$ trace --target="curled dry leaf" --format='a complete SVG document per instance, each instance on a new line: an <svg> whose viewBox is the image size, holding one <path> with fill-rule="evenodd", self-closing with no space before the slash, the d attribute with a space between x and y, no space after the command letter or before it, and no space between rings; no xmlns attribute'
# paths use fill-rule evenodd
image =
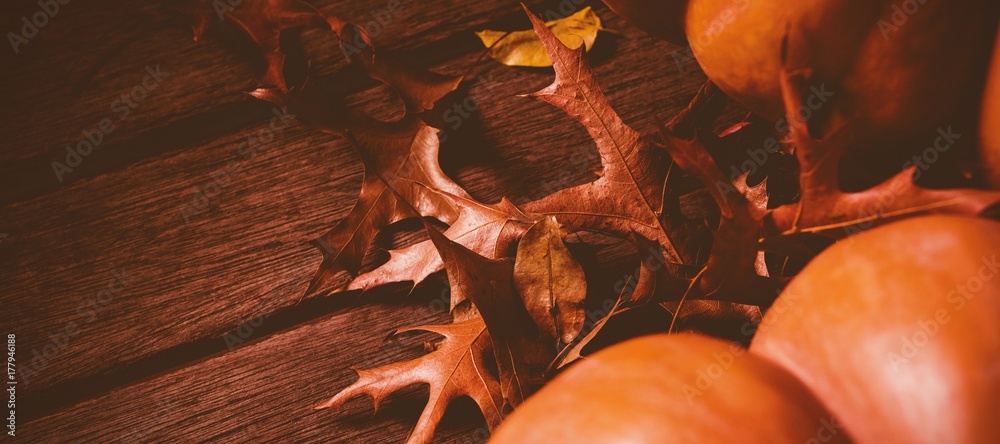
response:
<svg viewBox="0 0 1000 444"><path fill-rule="evenodd" d="M487 30L476 32L476 34L488 49L491 57L507 66L548 67L554 65L535 30L528 30L507 32L503 31ZM598 15L588 6L567 17L545 22L545 26L565 45L575 48L582 45L587 52L592 48L599 31L603 29Z"/></svg>
<svg viewBox="0 0 1000 444"><path fill-rule="evenodd" d="M290 89L285 80L284 69L286 57L280 46L280 38L283 31L294 28L327 28L339 34L345 23L337 18L323 13L308 3L298 0L244 0L235 6L215 0L175 0L168 2L168 6L184 15L191 17L194 39L199 40L209 25L215 21L232 23L236 26L259 47L267 62L267 69L260 81L263 87L276 87L284 91Z"/></svg>
<svg viewBox="0 0 1000 444"><path fill-rule="evenodd" d="M310 284L308 293L315 291L339 271L357 274L360 269L364 256L378 232L389 224L420 215L434 217L446 223L455 222L459 216L459 208L453 204L453 200L437 190L448 192L453 197L467 197L465 191L444 174L438 163L439 142L436 130L410 115L397 122L383 122L339 108L334 101L323 101L322 96L307 88L286 94L274 89L260 89L252 93L257 98L279 104L305 122L350 141L360 155L365 168L365 174L359 199L350 213L333 228L313 242L323 253L324 259ZM426 187L410 186L413 182L422 184Z"/></svg>
<svg viewBox="0 0 1000 444"><path fill-rule="evenodd" d="M356 382L328 400L317 405L316 409L337 408L350 399L365 393L373 398L376 411L386 396L413 384L421 383L429 385L429 399L416 425L407 440L407 444L427 444L432 442L433 435L450 402L462 396L468 396L476 402L483 414L491 430L499 424L503 417L500 383L488 370L488 360L493 359L490 338L482 318L475 317L468 320L447 325L418 327L401 330L397 333L413 331L424 331L436 333L444 337L436 350L414 360L395 363L369 370L356 370L360 377Z"/></svg>
<svg viewBox="0 0 1000 444"><path fill-rule="evenodd" d="M514 265L512 258L490 259L478 254L449 239L435 228L425 223L426 228L445 265L454 299L470 300L483 318L492 341L505 406L504 413L520 404L542 384L544 371L554 354L554 350L550 345L552 338L546 338L540 330L517 295L513 282Z"/></svg>
<svg viewBox="0 0 1000 444"><path fill-rule="evenodd" d="M553 217L545 217L526 231L518 244L514 268L514 284L521 298L535 322L549 337L556 338L567 344L572 342L580 332L585 320L584 302L587 294L586 276L582 267L573 257L563 243L559 225Z"/></svg>
<svg viewBox="0 0 1000 444"><path fill-rule="evenodd" d="M674 136L669 129L664 129L665 147L679 167L700 180L708 190L719 208L721 217L718 229L714 231L713 243L709 258L690 289L684 293L685 299L713 299L734 302L742 302L756 305L769 303L777 296L782 284L781 279L767 277L760 269L760 253L759 240L766 203L765 181L755 187L746 186L746 175L740 176L735 184L731 183L702 144L701 140L717 137L703 132L693 140L687 140ZM724 137L735 137L736 132L730 132Z"/></svg>
<svg viewBox="0 0 1000 444"><path fill-rule="evenodd" d="M643 136L625 124L608 103L583 56L583 48L571 49L561 43L539 18L525 8L542 43L554 62L555 80L551 85L529 96L557 106L581 123L595 141L602 161L603 176L594 182L562 190L540 200L524 205L525 211L556 216L561 223L571 227L608 233L626 238L634 232L661 245L669 261L675 264L691 262L696 251L687 242L693 229L676 207L668 207L666 188L671 162L665 151L656 147L652 136Z"/></svg>

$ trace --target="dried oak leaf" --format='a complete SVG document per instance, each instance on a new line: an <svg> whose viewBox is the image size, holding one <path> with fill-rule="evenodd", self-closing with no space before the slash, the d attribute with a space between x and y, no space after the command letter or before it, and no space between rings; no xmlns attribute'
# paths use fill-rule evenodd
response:
<svg viewBox="0 0 1000 444"><path fill-rule="evenodd" d="M571 49L561 43L542 21L525 7L537 34L552 59L556 77L552 85L528 95L557 106L582 124L596 143L603 166L602 177L593 182L559 191L540 200L524 205L524 211L555 216L563 224L570 227L613 234L625 238L634 232L660 243L671 263L683 263L694 260L686 245L688 227L675 221L684 220L673 208L667 208L666 180L672 163L665 151L657 148L652 135L644 136L627 126L610 106L583 57L583 48Z"/></svg>
<svg viewBox="0 0 1000 444"><path fill-rule="evenodd" d="M494 205L483 204L464 194L454 194L440 189L434 190L420 184L411 184L416 187L423 188L426 193L437 195L451 202L457 209L458 215L453 222L444 220L451 225L443 232L446 237L483 256L494 259L513 256L515 243L532 224L538 220L538 216L525 213L506 199ZM431 274L445 268L433 243L429 240L402 248L389 251L390 259L375 269L359 275L346 286L348 290L365 290L389 283L409 281L417 285ZM453 298L452 309L458 303Z"/></svg>
<svg viewBox="0 0 1000 444"><path fill-rule="evenodd" d="M299 0L244 0L236 6L215 0L173 0L168 3L172 9L191 17L194 40L199 40L211 22L216 21L233 23L260 48L267 62L267 69L261 80L262 86L273 86L285 91L289 90L284 74L286 55L281 49L280 38L283 31L294 28L327 28L339 34L345 23L337 18L323 13L311 5Z"/></svg>
<svg viewBox="0 0 1000 444"><path fill-rule="evenodd" d="M332 398L317 405L316 409L337 408L350 399L362 394L371 395L376 411L382 400L390 394L416 383L426 383L429 387L429 399L416 425L406 440L407 444L426 444L432 442L433 435L450 402L462 396L469 396L477 403L491 429L498 425L503 417L500 383L487 369L489 360L494 359L491 349L491 341L482 318L475 317L468 320L447 325L418 327L401 330L397 332L422 331L432 332L445 337L436 350L411 361L399 362L368 370L356 370L359 375L358 380Z"/></svg>
<svg viewBox="0 0 1000 444"><path fill-rule="evenodd" d="M559 225L553 217L545 217L526 231L518 244L514 268L514 284L526 307L537 325L550 337L558 339L567 344L573 342L582 329L585 319L584 303L587 293L586 277L582 267L571 254L563 242Z"/></svg>
<svg viewBox="0 0 1000 444"><path fill-rule="evenodd" d="M702 132L692 140L686 140L673 135L668 126L663 132L665 141L664 146L679 167L698 179L703 183L717 205L721 214L719 226L713 233L713 243L709 258L704 267L695 278L690 289L684 293L683 299L711 299L757 305L769 303L776 297L783 283L781 279L768 277L763 265L759 242L767 201L764 181L756 187L747 187L745 174L732 184L704 146L702 141L716 139L716 135ZM736 137L738 128L725 133L727 137Z"/></svg>
<svg viewBox="0 0 1000 444"><path fill-rule="evenodd" d="M807 69L785 71L781 79L781 87L792 139L796 147L795 152L800 164L800 198L797 203L781 206L770 211L765 220L766 235L810 233L840 238L880 223L927 213L946 213L977 215L1000 202L1000 192L971 189L928 189L917 186L913 181L916 166L909 167L874 187L858 192L843 192L840 187L839 176L840 160L852 141L851 122L827 125L834 128L818 139L810 132L810 126L795 112L805 103L802 93L809 83L811 72ZM843 117L834 113L830 121L844 121Z"/></svg>
<svg viewBox="0 0 1000 444"><path fill-rule="evenodd" d="M493 345L505 407L504 412L519 405L542 384L544 371L554 354L554 349L547 345L549 341L539 329L518 296L513 284L514 262L511 258L491 259L484 257L449 239L441 232L425 223L428 232L444 263L454 299L470 300L484 320Z"/></svg>
<svg viewBox="0 0 1000 444"><path fill-rule="evenodd" d="M281 105L305 123L346 139L357 149L365 168L361 191L357 202L348 215L329 231L313 242L323 253L324 259L311 282L307 293L311 293L319 288L338 272L343 270L355 275L359 272L365 255L377 233L386 226L407 218L421 216L434 217L446 223L455 222L459 217L459 210L452 198L469 198L464 190L444 174L438 163L439 143L437 131L411 115L395 122L384 122L351 112L331 101L325 101L307 88L285 94L275 89L258 89L251 94L257 98ZM415 182L426 186L411 186ZM438 191L448 192L447 196Z"/></svg>
<svg viewBox="0 0 1000 444"><path fill-rule="evenodd" d="M436 102L456 89L462 80L462 76L448 76L417 68L402 62L381 51L376 52L373 41L363 29L352 24L346 24L339 33L341 49L352 63L358 63L365 71L368 76L392 87L403 101L407 111L417 113L433 109Z"/></svg>
<svg viewBox="0 0 1000 444"><path fill-rule="evenodd" d="M533 30L509 31L482 30L475 33L489 50L490 57L508 66L547 67L552 66L552 62L538 37ZM577 47L582 44L585 50L589 52L595 42L599 31L603 29L599 16L588 6L567 17L549 21L544 23L560 41L568 46Z"/></svg>

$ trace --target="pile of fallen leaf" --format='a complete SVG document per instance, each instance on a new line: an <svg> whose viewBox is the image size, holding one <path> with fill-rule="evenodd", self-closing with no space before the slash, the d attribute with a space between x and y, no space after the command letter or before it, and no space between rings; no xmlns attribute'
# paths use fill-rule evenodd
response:
<svg viewBox="0 0 1000 444"><path fill-rule="evenodd" d="M712 332L722 324L753 327L790 277L789 263L803 264L832 240L887 221L934 211L976 215L1000 199L1000 193L967 189L925 189L913 184L913 166L871 189L848 193L840 191L838 168L840 156L852 142L846 118L817 140L803 121L789 118L790 133L778 154L794 167L770 169L751 183L746 174L732 181L719 166L749 142L768 136L754 116L720 130L717 121L728 99L710 83L703 87L687 108L664 124L658 133L642 134L627 126L607 101L584 56L603 26L589 7L565 19L544 22L526 9L534 30L508 32L484 31L478 34L494 59L512 66L552 66L556 78L550 86L526 96L547 102L576 119L594 140L603 165L598 180L562 190L519 207L505 199L495 204L480 203L440 169L438 131L423 121L423 115L463 80L414 68L381 53L365 30L296 0L244 0L240 6L219 10L218 1L180 0L171 7L192 18L196 39L218 16L241 30L261 49L268 66L252 96L280 105L306 125L347 139L359 152L366 171L357 204L343 220L315 241L324 258L307 291L316 293L340 271L353 275L343 290L364 290L396 282L420 283L434 273L445 269L450 284L452 324L403 328L396 333L426 330L444 338L421 358L357 372L360 379L317 408L333 408L360 394L373 396L376 408L384 397L417 382L429 385L429 400L407 442L428 443L451 400L465 395L476 401L491 429L556 373L600 346L615 342L636 322L655 322L659 331L694 330ZM406 104L403 118L384 122L347 107L301 76L291 82L280 41L283 32L299 28L329 29L341 40L343 52L371 78L390 86ZM568 246L567 236L585 232L612 236L634 244L640 270L605 316L584 331L588 276ZM422 219L430 239L390 251L388 261L362 273L362 264L377 234L391 225L407 219ZM800 108L809 70L786 71L781 86L787 111ZM771 183L791 184L792 190L771 191ZM429 217L448 226L443 232L426 221Z"/></svg>

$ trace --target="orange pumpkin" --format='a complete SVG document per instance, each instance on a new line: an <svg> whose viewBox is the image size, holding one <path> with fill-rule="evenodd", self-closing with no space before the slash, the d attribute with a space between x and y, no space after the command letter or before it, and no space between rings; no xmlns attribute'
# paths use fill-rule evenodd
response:
<svg viewBox="0 0 1000 444"><path fill-rule="evenodd" d="M602 350L567 370L522 404L496 431L490 442L504 444L567 442L621 443L706 442L777 443L850 442L832 417L802 385L779 367L747 353L745 349L693 333L642 337Z"/></svg>
<svg viewBox="0 0 1000 444"><path fill-rule="evenodd" d="M850 434L861 442L1000 443L1000 425L997 421L1000 399L1000 223L982 219L930 215L889 224L841 241L820 254L793 280L764 317L749 350L787 369L805 383L843 423Z"/></svg>

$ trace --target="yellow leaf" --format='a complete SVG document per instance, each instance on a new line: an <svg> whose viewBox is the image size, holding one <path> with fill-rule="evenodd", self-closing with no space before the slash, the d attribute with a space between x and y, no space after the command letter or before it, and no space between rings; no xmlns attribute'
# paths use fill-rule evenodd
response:
<svg viewBox="0 0 1000 444"><path fill-rule="evenodd" d="M552 66L552 62L534 31L530 30L508 32L489 30L480 31L476 33L486 47L490 49L491 58L509 66L546 67ZM602 29L600 19L589 6L570 16L556 20L546 22L546 26L551 30L562 43L572 48L578 48L582 42L588 52L595 42L598 31Z"/></svg>

